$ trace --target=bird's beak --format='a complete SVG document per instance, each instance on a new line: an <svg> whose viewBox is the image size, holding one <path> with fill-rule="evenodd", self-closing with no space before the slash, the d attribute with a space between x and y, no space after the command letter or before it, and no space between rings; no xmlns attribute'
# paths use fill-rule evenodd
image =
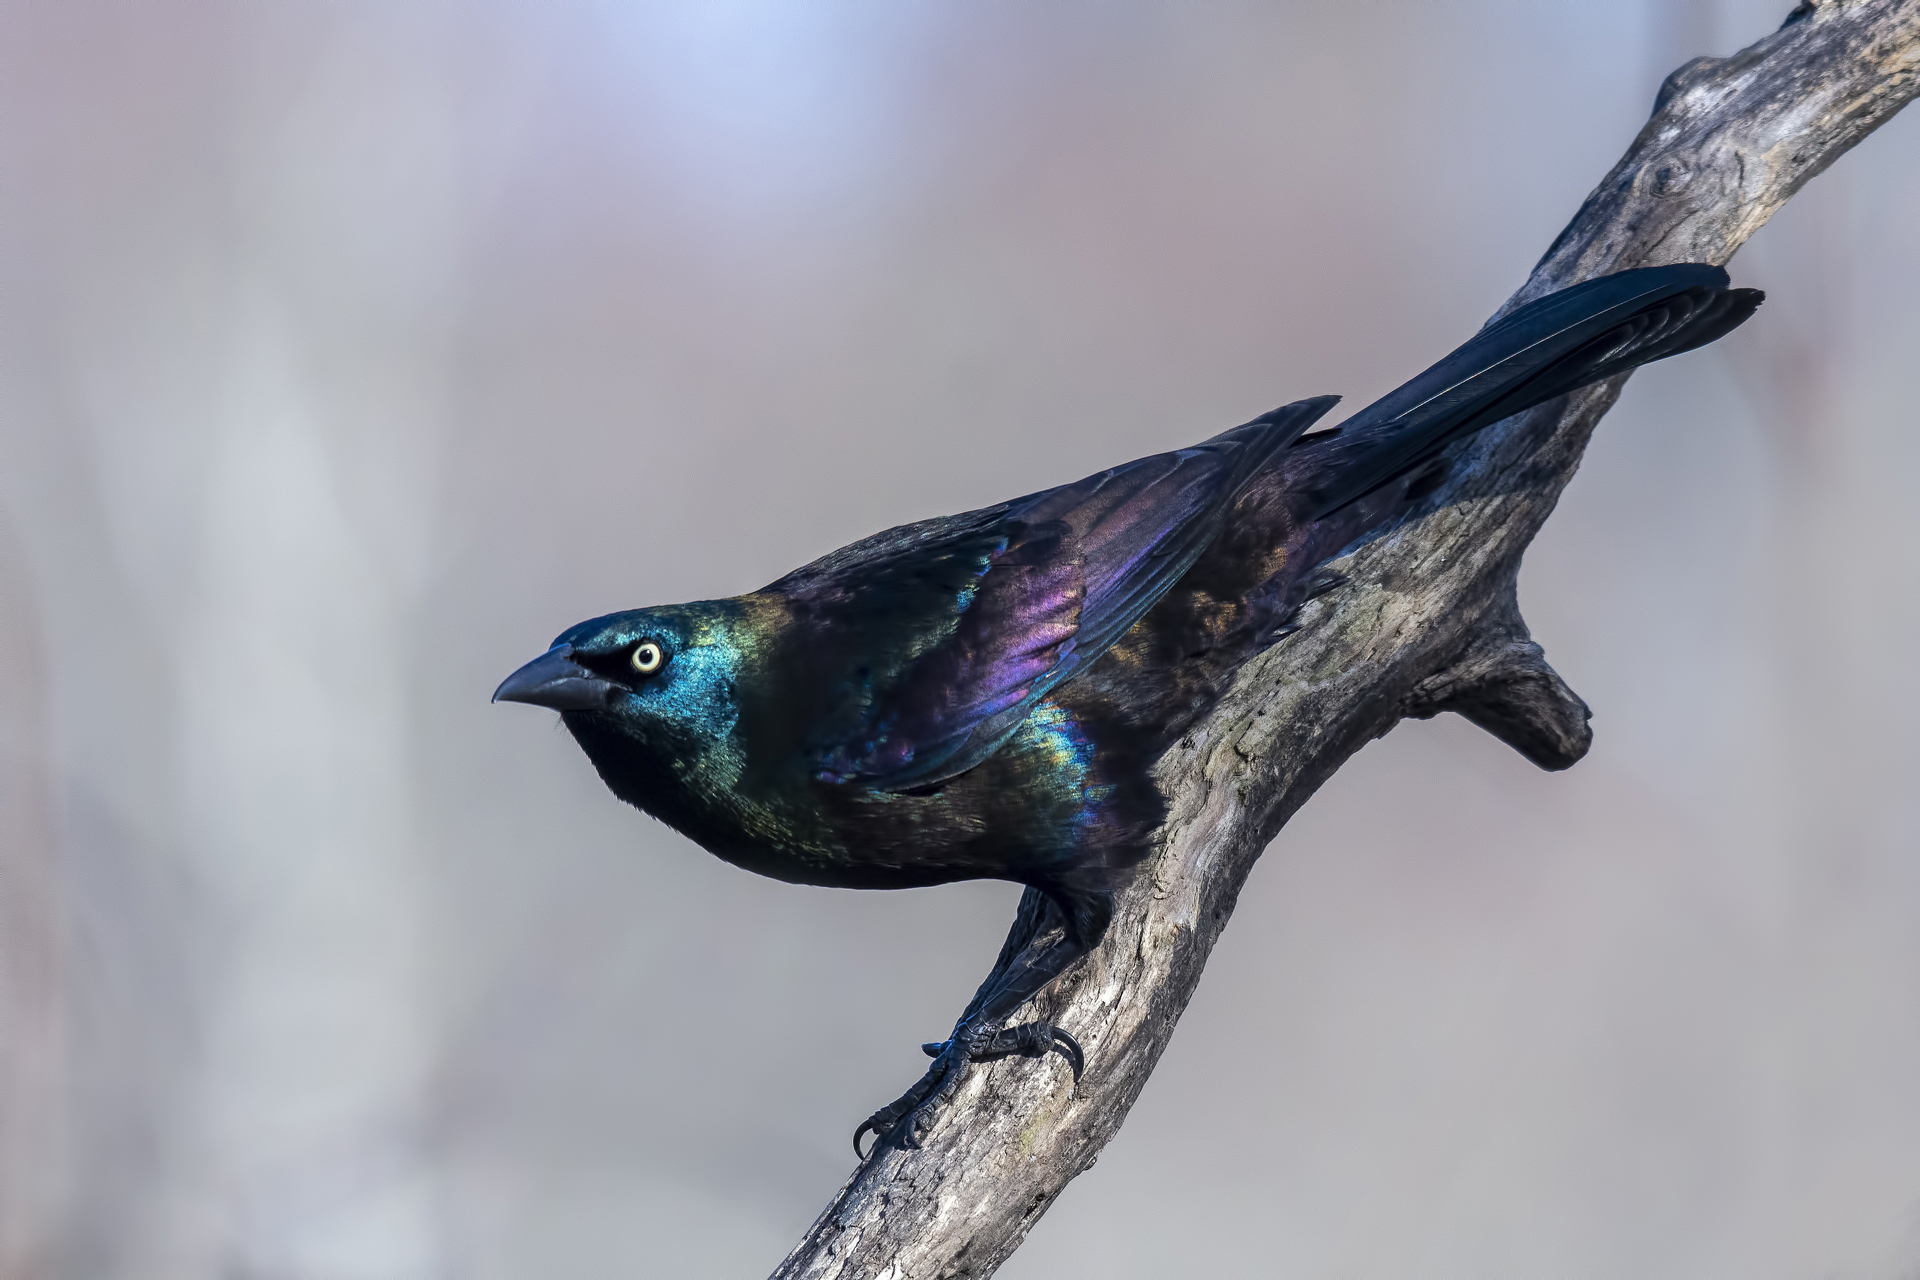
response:
<svg viewBox="0 0 1920 1280"><path fill-rule="evenodd" d="M572 647L563 642L516 671L495 690L492 701L518 701L561 711L599 709L606 706L615 688L613 684L571 660Z"/></svg>

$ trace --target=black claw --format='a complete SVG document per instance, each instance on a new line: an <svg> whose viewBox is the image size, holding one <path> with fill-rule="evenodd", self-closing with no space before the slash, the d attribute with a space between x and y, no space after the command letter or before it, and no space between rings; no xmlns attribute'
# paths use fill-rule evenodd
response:
<svg viewBox="0 0 1920 1280"><path fill-rule="evenodd" d="M876 1112L861 1123L853 1136L853 1145L857 1158L864 1160L873 1152L892 1130L904 1112L901 1104L907 1100L903 1098ZM863 1154L860 1147L861 1139L870 1131L876 1138L875 1146Z"/></svg>
<svg viewBox="0 0 1920 1280"><path fill-rule="evenodd" d="M954 1074L949 1063L937 1058L918 1082L894 1102L874 1113L857 1128L852 1140L857 1157L864 1160L883 1142L898 1130L903 1117L909 1121L909 1127L903 1132L904 1146L917 1147L913 1131L919 1113L946 1078ZM860 1147L861 1140L870 1131L876 1136L875 1147L862 1154Z"/></svg>
<svg viewBox="0 0 1920 1280"><path fill-rule="evenodd" d="M1071 1068L1075 1087L1079 1083L1084 1067L1084 1055L1081 1047L1075 1038L1063 1029L1056 1027L1051 1028L1054 1043L1052 1048L1066 1058Z"/></svg>
<svg viewBox="0 0 1920 1280"><path fill-rule="evenodd" d="M966 1030L957 1029L953 1038L943 1042L926 1042L920 1048L935 1060L917 1083L892 1104L874 1113L857 1128L852 1140L857 1158L865 1161L885 1141L896 1140L903 1149L918 1150L937 1121L938 1114L952 1104L971 1063L1018 1055L1037 1059L1056 1051L1069 1063L1076 1087L1084 1070L1084 1055L1078 1041L1066 1031L1047 1023L1029 1023L990 1031L977 1026ZM875 1146L862 1153L861 1141L869 1133L875 1134Z"/></svg>
<svg viewBox="0 0 1920 1280"><path fill-rule="evenodd" d="M1071 1066L1076 1086L1084 1069L1084 1054L1076 1039L1062 1028L1043 1023L1031 1023L1001 1029L975 1048L971 1056L977 1060L989 1060L1016 1055L1035 1058L1043 1057L1050 1052L1058 1052Z"/></svg>

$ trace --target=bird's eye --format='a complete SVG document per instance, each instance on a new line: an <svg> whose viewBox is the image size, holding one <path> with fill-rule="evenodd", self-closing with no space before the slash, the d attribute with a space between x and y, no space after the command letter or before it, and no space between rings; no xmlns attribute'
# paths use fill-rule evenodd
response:
<svg viewBox="0 0 1920 1280"><path fill-rule="evenodd" d="M630 661L635 671L642 675L651 675L658 672L665 662L666 655L663 649L658 643L651 641L643 641L634 648Z"/></svg>

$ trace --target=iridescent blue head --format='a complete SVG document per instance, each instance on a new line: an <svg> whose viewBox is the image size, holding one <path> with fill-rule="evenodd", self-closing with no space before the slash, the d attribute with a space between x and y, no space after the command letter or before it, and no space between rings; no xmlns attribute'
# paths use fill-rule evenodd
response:
<svg viewBox="0 0 1920 1280"><path fill-rule="evenodd" d="M753 597L627 611L585 621L562 633L548 652L514 672L496 691L493 700L525 702L562 711L569 728L611 785L615 772L629 775L615 790L628 800L658 813L660 797L652 785L636 787L629 769L702 789L728 786L738 774L742 756L734 733L739 718L738 683L761 646Z"/></svg>

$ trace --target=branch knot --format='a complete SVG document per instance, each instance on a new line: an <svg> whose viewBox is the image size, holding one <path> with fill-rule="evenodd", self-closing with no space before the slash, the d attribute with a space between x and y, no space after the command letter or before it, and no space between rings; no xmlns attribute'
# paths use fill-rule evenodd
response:
<svg viewBox="0 0 1920 1280"><path fill-rule="evenodd" d="M1510 746L1540 768L1551 771L1565 770L1583 757L1591 746L1590 709L1547 662L1542 647L1530 637L1510 587L1505 601L1477 627L1460 657L1416 686L1403 707L1406 717L1427 719L1446 711L1456 712Z"/></svg>

